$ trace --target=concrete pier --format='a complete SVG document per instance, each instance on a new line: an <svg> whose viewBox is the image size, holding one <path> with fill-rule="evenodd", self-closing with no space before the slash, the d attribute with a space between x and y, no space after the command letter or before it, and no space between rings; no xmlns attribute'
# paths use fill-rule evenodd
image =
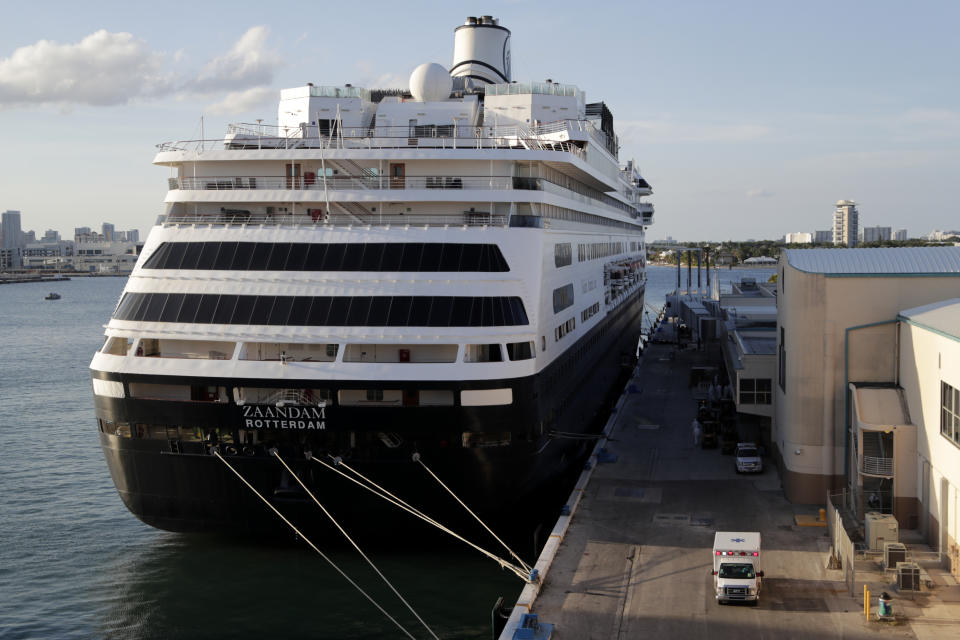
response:
<svg viewBox="0 0 960 640"><path fill-rule="evenodd" d="M571 497L572 517L562 516L537 566L542 582L526 587L500 640L512 638L520 613L536 613L540 621L554 625L552 638L600 639L655 638L874 638L879 635L902 638L948 638L957 630L946 621L959 619L960 605L943 598L914 596L908 600L893 593L902 616L898 625L865 620L861 594L851 595L840 571L826 569L829 541L824 528L796 526L795 515L815 515L820 505L800 506L789 504L782 495L779 477L767 458L763 474L737 475L733 456L695 446L691 424L698 406L688 383L690 367L711 364L705 351L679 350L672 344L650 344L608 424L608 441L598 443L591 469L585 473ZM713 596L712 543L715 530L762 532L765 579L758 606L719 605ZM889 589L889 575L872 574L874 595ZM944 588L952 586L941 577ZM605 455L595 455L604 446Z"/></svg>

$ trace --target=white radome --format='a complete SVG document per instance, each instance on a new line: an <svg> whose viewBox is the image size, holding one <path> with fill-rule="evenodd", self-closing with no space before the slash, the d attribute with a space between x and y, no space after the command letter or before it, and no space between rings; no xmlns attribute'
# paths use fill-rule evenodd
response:
<svg viewBox="0 0 960 640"><path fill-rule="evenodd" d="M426 63L419 66L412 72L409 82L410 91L415 100L422 102L443 101L449 98L452 88L452 79L446 68L436 63Z"/></svg>

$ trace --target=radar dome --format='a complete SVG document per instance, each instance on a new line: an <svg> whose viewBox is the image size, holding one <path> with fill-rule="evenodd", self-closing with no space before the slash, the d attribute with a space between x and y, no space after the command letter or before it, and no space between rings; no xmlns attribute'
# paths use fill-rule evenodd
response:
<svg viewBox="0 0 960 640"><path fill-rule="evenodd" d="M410 91L415 100L422 102L443 101L449 98L452 88L452 79L448 72L442 65L435 63L426 63L417 67L412 73L409 81Z"/></svg>

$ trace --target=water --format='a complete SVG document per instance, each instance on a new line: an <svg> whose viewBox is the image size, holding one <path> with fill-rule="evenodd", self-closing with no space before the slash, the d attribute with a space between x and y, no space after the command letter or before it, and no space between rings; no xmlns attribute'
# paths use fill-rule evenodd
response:
<svg viewBox="0 0 960 640"><path fill-rule="evenodd" d="M645 299L646 304L656 309L660 309L664 305L666 295L677 288L677 266L648 266L647 271L647 279ZM731 269L723 268L718 270L711 268L711 282L715 276L719 278L721 292L729 292L731 282L738 282L744 277L754 277L758 283L766 282L777 271L772 268L741 268ZM681 289L687 289L687 267L683 264L681 272ZM697 289L697 275L695 265L691 273L691 285L693 289ZM701 285L706 290L706 273L704 269L701 273Z"/></svg>
<svg viewBox="0 0 960 640"><path fill-rule="evenodd" d="M103 327L124 286L123 278L79 278L68 282L7 285L0 287L0 451L0 638L234 638L301 637L361 639L404 636L305 545L259 546L248 541L160 532L139 522L123 506L110 479L98 443L88 369L90 359L103 340ZM434 550L376 550L373 559L441 638L490 638L490 610L500 595L512 604L522 587L520 581L483 557L457 547ZM382 588L359 557L340 549L329 554L417 637L428 637L402 605ZM658 308L676 284L676 268L652 267L648 271L647 302ZM774 270L720 270L721 284L750 275L764 282ZM64 295L60 301L42 300L51 289Z"/></svg>
<svg viewBox="0 0 960 640"><path fill-rule="evenodd" d="M0 449L0 638L237 638L302 637L363 639L405 637L305 544L259 546L249 541L161 532L141 523L123 507L109 476L98 442L88 367L92 355L103 343L103 327L124 286L123 278L78 278L68 282L6 285L0 287ZM512 604L522 587L521 581L471 550L456 547L433 550L378 549L369 555L439 636L446 638L490 638L490 611L499 595ZM328 555L418 638L429 637L402 604L390 595L356 554L337 548ZM62 301L43 301L51 289L63 294ZM531 550L519 550L530 560Z"/></svg>

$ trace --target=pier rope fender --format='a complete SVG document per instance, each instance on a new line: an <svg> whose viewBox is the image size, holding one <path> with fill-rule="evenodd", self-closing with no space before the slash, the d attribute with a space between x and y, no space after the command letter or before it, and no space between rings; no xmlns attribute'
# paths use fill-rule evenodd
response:
<svg viewBox="0 0 960 640"><path fill-rule="evenodd" d="M524 568L529 575L532 568L526 563L481 520L464 502L425 465L419 453L413 454L413 460L421 465L426 472L432 477L479 523L505 548L512 557L520 563L520 566Z"/></svg>
<svg viewBox="0 0 960 640"><path fill-rule="evenodd" d="M403 510L423 520L464 543L499 564L501 568L509 570L525 582L529 582L529 572L471 542L388 491L350 467L338 457L328 455L337 466L342 466L363 479L364 483L316 457L309 458L361 487Z"/></svg>
<svg viewBox="0 0 960 640"><path fill-rule="evenodd" d="M272 448L269 453L277 458L290 475L295 479L327 517L383 581L400 600L435 640L439 640L438 636L434 633L428 625L380 570L376 566L320 502L300 478L281 457L276 448Z"/></svg>
<svg viewBox="0 0 960 640"><path fill-rule="evenodd" d="M346 580L353 586L372 604L408 637L412 640L418 640L410 633L392 616L382 607L365 591L342 570L278 510L231 465L215 448L211 453L222 462L258 497L299 536Z"/></svg>

